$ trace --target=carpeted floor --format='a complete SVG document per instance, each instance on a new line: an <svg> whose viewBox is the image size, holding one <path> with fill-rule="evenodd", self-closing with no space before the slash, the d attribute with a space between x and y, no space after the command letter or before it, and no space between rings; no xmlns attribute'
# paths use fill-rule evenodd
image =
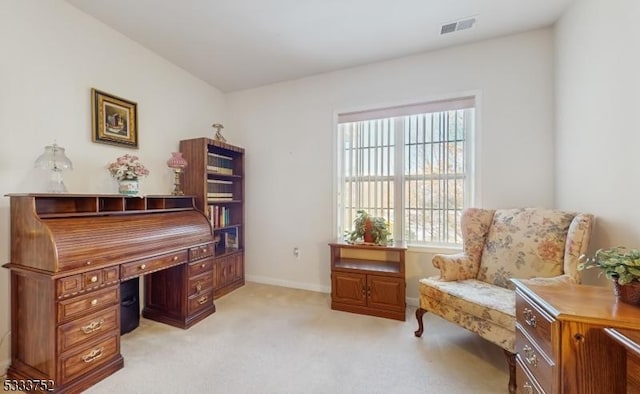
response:
<svg viewBox="0 0 640 394"><path fill-rule="evenodd" d="M136 330L122 337L122 353L125 360L124 368L91 388L88 393L269 393L507 393L508 374L506 360L501 349L455 325L429 314L425 314L425 332L422 338L415 338L413 332L416 328L413 307L407 308L407 321L403 322L330 310L330 296L326 294L252 283L242 288L216 301L217 312L188 330L182 330L144 319Z"/></svg>

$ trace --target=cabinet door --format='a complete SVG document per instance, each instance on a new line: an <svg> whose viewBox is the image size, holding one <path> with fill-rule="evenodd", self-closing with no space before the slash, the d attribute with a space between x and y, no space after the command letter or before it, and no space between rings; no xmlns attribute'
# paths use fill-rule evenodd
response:
<svg viewBox="0 0 640 394"><path fill-rule="evenodd" d="M366 276L361 274L357 274L338 272L332 272L332 301L342 303L366 306Z"/></svg>
<svg viewBox="0 0 640 394"><path fill-rule="evenodd" d="M369 275L367 278L367 286L368 306L374 308L385 309L397 311L404 311L406 306L405 295L405 282L403 278Z"/></svg>

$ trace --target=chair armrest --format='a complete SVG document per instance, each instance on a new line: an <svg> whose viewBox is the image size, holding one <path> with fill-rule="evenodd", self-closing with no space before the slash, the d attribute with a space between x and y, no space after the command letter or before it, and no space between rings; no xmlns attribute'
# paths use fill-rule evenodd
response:
<svg viewBox="0 0 640 394"><path fill-rule="evenodd" d="M475 278L477 275L478 268L466 254L462 253L451 255L447 255L437 254L433 256L432 263L434 266L440 270L440 280L445 281L454 281Z"/></svg>

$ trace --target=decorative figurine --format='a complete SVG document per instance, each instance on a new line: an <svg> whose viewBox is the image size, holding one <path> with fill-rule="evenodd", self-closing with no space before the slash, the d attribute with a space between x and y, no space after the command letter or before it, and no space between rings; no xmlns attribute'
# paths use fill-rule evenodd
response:
<svg viewBox="0 0 640 394"><path fill-rule="evenodd" d="M221 131L224 127L222 124L216 123L211 126L216 129L215 140L222 142L226 142L226 139L222 136Z"/></svg>

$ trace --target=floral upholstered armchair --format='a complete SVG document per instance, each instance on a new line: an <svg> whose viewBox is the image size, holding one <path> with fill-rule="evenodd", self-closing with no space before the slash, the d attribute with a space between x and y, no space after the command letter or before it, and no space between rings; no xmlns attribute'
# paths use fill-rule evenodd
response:
<svg viewBox="0 0 640 394"><path fill-rule="evenodd" d="M579 257L587 251L594 216L553 210L534 208L489 210L472 208L465 210L462 215L463 252L455 255L435 255L432 262L440 271L440 276L421 279L419 284L420 296L420 307L415 311L419 329L414 334L420 338L423 332L422 316L427 312L434 313L475 333L504 349L510 368L509 392L515 392L515 292L510 278L529 279L534 277L538 281L580 283L580 273L577 269Z"/></svg>

